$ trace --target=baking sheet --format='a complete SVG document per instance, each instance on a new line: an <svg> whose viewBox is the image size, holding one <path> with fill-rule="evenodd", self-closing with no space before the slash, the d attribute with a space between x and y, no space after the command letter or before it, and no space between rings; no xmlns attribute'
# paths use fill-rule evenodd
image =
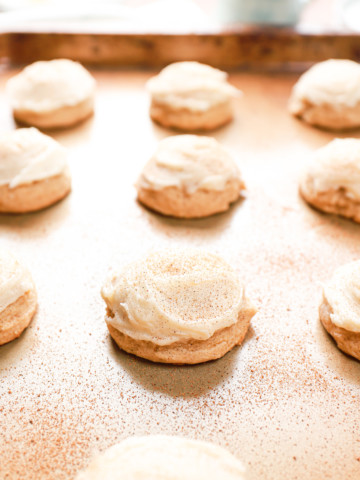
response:
<svg viewBox="0 0 360 480"><path fill-rule="evenodd" d="M138 205L133 184L160 139L174 133L153 124L148 117L148 99L143 87L152 72L93 71L98 83L95 118L71 130L51 134L69 149L69 161L73 178L73 190L70 196L55 206L35 214L19 216L0 215L0 245L14 252L31 270L38 289L39 307L32 324L20 338L0 348L0 479L70 479L87 464L91 456L130 435L162 433L182 435L218 443L237 455L247 466L247 480L350 479L360 478L360 363L341 353L320 325L317 310L321 295L321 285L339 265L360 258L360 225L312 210L297 195L299 172L311 151L332 139L334 135L305 125L287 115L286 102L296 76L234 73L229 80L244 91L244 96L236 101L236 121L212 134L235 154L248 188L247 198L233 206L229 212L206 219L181 221L162 217ZM232 264L246 285L248 294L259 309L242 347L235 349L218 361L195 366L170 366L153 364L121 352L111 340L104 321L105 306L98 291L110 271L152 249L176 246L199 246L221 255ZM3 70L0 77L0 130L15 128L4 91L5 80L16 72Z"/></svg>

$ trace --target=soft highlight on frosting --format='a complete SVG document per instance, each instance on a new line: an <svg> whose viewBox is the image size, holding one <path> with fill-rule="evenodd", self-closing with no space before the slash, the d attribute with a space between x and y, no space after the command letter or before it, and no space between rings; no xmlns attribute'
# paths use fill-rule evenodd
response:
<svg viewBox="0 0 360 480"><path fill-rule="evenodd" d="M0 312L4 311L9 306L25 294L34 287L33 281L31 276L27 269L24 267L8 252L1 250L0 253Z"/></svg>
<svg viewBox="0 0 360 480"><path fill-rule="evenodd" d="M49 61L38 61L24 68L21 72L10 79L7 83L6 89L11 101L12 107L16 110L29 111L42 113L52 111L63 107L76 105L86 100L93 95L95 87L95 80L85 68L80 63L65 59L58 59Z"/></svg>
<svg viewBox="0 0 360 480"><path fill-rule="evenodd" d="M343 188L346 195L353 199L360 200L360 139L347 138L345 139L335 139L325 146L314 152L312 159L307 168L302 180L302 186L305 191L310 189L312 193L321 192L326 192L330 190L336 190Z"/></svg>
<svg viewBox="0 0 360 480"><path fill-rule="evenodd" d="M179 135L164 139L160 142L156 151L141 173L137 183L138 187L147 189L160 190L166 187L176 187L184 190L190 194L200 189L220 191L224 190L228 181L232 179L241 179L239 169L227 151L214 139L209 137L193 135Z"/></svg>
<svg viewBox="0 0 360 480"><path fill-rule="evenodd" d="M352 332L360 333L360 259L342 266L335 271L331 279L323 288L323 293L333 312L330 316L332 322L337 326Z"/></svg>
<svg viewBox="0 0 360 480"><path fill-rule="evenodd" d="M76 477L76 480L220 480L243 480L245 476L245 469L241 462L226 450L220 446L207 442L179 437L163 435L151 435L142 437L131 437L112 447L93 459L88 467Z"/></svg>
<svg viewBox="0 0 360 480"><path fill-rule="evenodd" d="M102 295L109 309L106 321L121 332L135 339L148 341L160 345L168 345L177 341L185 341L190 339L205 340L211 337L217 330L230 326L237 322L239 314L246 301L243 287L233 269L219 256L193 249L181 250L149 253L146 257L127 266L117 275L112 276L105 284L102 290Z"/></svg>
<svg viewBox="0 0 360 480"><path fill-rule="evenodd" d="M292 94L293 101L297 100L306 101L316 105L321 105L326 104L353 107L360 101L360 65L354 61L346 60L331 59L316 64L303 74L295 85Z"/></svg>
<svg viewBox="0 0 360 480"><path fill-rule="evenodd" d="M240 91L231 85L227 83L227 74L210 66L195 62L177 62L167 66L156 76L150 79L147 83L147 88L155 102L169 106L174 109L185 109L193 111L204 112L211 108L227 102L232 98L239 95Z"/></svg>
<svg viewBox="0 0 360 480"><path fill-rule="evenodd" d="M0 185L8 185L10 189L21 185L48 178L60 174L68 169L66 158L67 153L64 147L50 137L43 134L35 128L22 128L0 135Z"/></svg>

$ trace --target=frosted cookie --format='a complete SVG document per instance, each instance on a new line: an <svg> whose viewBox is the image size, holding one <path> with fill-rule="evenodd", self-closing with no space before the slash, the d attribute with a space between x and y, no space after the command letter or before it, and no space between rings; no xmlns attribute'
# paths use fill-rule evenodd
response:
<svg viewBox="0 0 360 480"><path fill-rule="evenodd" d="M137 182L138 199L146 206L163 214L184 218L204 217L227 210L232 202L238 199L245 188L238 167L227 151L213 138L191 135L178 135L180 136L168 137L160 142L155 153L145 167Z"/></svg>
<svg viewBox="0 0 360 480"><path fill-rule="evenodd" d="M12 255L7 252L0 251L0 346L13 340L21 335L21 334L31 321L35 313L37 304L37 297L35 287L31 276L27 269L20 265Z"/></svg>
<svg viewBox="0 0 360 480"><path fill-rule="evenodd" d="M204 362L222 357L236 345L240 345L246 335L250 322L256 311L246 297L243 286L232 268L218 256L198 250L168 250L164 252L152 253L144 258L125 267L120 273L113 276L106 282L102 290L102 296L107 305L106 322L111 335L120 348L128 352L155 362L182 364L192 364Z"/></svg>
<svg viewBox="0 0 360 480"><path fill-rule="evenodd" d="M320 319L323 325L328 332L334 339L339 349L348 354L360 360L360 261L354 261L339 268L334 272L333 276L323 289L323 300L319 310Z"/></svg>
<svg viewBox="0 0 360 480"><path fill-rule="evenodd" d="M352 128L360 126L360 64L349 60L329 60L316 64L303 74L295 85L293 89L289 103L289 109L292 114L301 118L306 122L313 125L330 129L339 130Z"/></svg>
<svg viewBox="0 0 360 480"><path fill-rule="evenodd" d="M41 133L35 128L23 128L0 135L0 212L13 213L23 213L38 210L53 204L67 195L71 188L71 181L66 158L66 150L57 142L50 137Z"/></svg>
<svg viewBox="0 0 360 480"><path fill-rule="evenodd" d="M236 88L227 83L227 74L215 68L196 62L179 62L168 65L156 76L150 79L146 85L151 97L150 117L155 121L166 127L172 127L187 131L200 130L209 130L214 129L231 121L233 117L232 98L240 94Z"/></svg>
<svg viewBox="0 0 360 480"><path fill-rule="evenodd" d="M360 139L335 139L325 146L314 152L312 160L303 176L300 185L300 193L306 201L315 207L321 210L329 213L333 213L350 218L357 222L360 222Z"/></svg>
<svg viewBox="0 0 360 480"><path fill-rule="evenodd" d="M87 468L77 476L75 480L221 480L245 480L245 469L242 463L225 449L212 443L180 437L163 435L150 435L142 437L131 437L111 447L93 459Z"/></svg>
<svg viewBox="0 0 360 480"><path fill-rule="evenodd" d="M83 66L76 62L64 59L47 61L39 61L30 65L9 80L6 87L12 106L15 119L23 124L35 126L39 128L60 128L75 125L93 114L95 80Z"/></svg>

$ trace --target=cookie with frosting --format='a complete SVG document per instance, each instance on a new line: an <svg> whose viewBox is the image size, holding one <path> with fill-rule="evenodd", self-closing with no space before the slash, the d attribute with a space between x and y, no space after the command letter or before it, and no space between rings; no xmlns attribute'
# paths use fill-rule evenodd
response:
<svg viewBox="0 0 360 480"><path fill-rule="evenodd" d="M154 252L141 259L130 264L109 279L102 288L102 296L107 306L106 322L111 335L120 348L128 352L155 362L182 364L194 364L220 358L236 345L240 345L246 335L250 322L256 311L247 298L242 284L237 274L222 258L216 255L193 249Z"/></svg>
<svg viewBox="0 0 360 480"><path fill-rule="evenodd" d="M141 437L131 437L109 448L91 461L87 468L77 475L76 480L220 480L245 480L245 469L242 462L223 448L215 444L203 441L167 435L150 435Z"/></svg>
<svg viewBox="0 0 360 480"><path fill-rule="evenodd" d="M138 195L138 200L148 207L163 214L183 218L189 218L204 217L227 210L232 202L237 201L245 187L239 169L229 153L214 139L209 137L192 135L179 135L164 139L160 142L156 151L144 168L136 184Z"/></svg>
<svg viewBox="0 0 360 480"><path fill-rule="evenodd" d="M34 128L22 128L0 135L0 212L9 213L24 213L38 210L49 206L65 197L71 191L71 180L67 160L67 152L58 142Z"/></svg>
<svg viewBox="0 0 360 480"><path fill-rule="evenodd" d="M349 60L337 60L331 59L317 64L312 67L302 75L293 88L289 103L289 111L294 115L313 125L333 130L339 130L355 128L360 126L360 64Z"/></svg>
<svg viewBox="0 0 360 480"><path fill-rule="evenodd" d="M0 251L0 345L7 343L20 336L23 331L30 323L35 313L37 305L37 296L35 286L29 271L23 266L9 253L5 251Z"/></svg>
<svg viewBox="0 0 360 480"><path fill-rule="evenodd" d="M231 121L233 117L233 98L240 94L239 90L228 83L226 73L210 66L196 62L177 62L167 66L156 76L150 79L146 85L151 97L150 115L153 120L164 126L187 131L202 130L211 130L221 126Z"/></svg>
<svg viewBox="0 0 360 480"><path fill-rule="evenodd" d="M323 299L319 311L320 319L324 327L334 339L339 349L348 354L360 360L360 260L342 266L335 271L331 279L323 288Z"/></svg>
<svg viewBox="0 0 360 480"><path fill-rule="evenodd" d="M346 138L348 139L335 139L325 146L315 151L309 164L300 182L300 193L307 202L320 210L330 213L334 213L351 219L360 223L360 139Z"/></svg>
<svg viewBox="0 0 360 480"><path fill-rule="evenodd" d="M93 114L94 102L95 80L87 70L79 63L65 59L58 59L49 61L38 61L28 66L18 74L8 80L6 88L12 106L14 118L22 124L34 126L40 128L60 128L72 126L84 120Z"/></svg>

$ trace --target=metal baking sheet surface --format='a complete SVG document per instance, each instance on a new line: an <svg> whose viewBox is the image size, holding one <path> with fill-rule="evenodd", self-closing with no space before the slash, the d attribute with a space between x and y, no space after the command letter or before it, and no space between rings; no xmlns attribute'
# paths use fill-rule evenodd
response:
<svg viewBox="0 0 360 480"><path fill-rule="evenodd" d="M360 258L360 225L312 210L299 197L297 189L300 172L312 150L327 143L335 135L308 126L289 116L285 107L295 75L241 73L230 75L230 81L243 90L244 96L236 100L236 117L234 122L212 134L235 155L247 186L247 197L232 207L227 213L200 220L186 221L166 218L146 210L136 202L134 182L160 139L175 133L152 124L148 116L149 100L143 86L152 73L110 70L93 72L98 82L95 117L75 128L50 134L68 148L74 188L70 196L53 207L31 215L0 216L0 245L13 251L30 268L38 289L39 307L32 324L20 338L0 348L0 479L70 480L88 462L91 456L128 436L155 433L176 434L215 442L229 449L246 464L249 480L360 479L360 363L341 353L319 323L317 310L321 299L321 285L340 264ZM195 366L170 366L154 364L121 352L111 340L104 321L105 306L98 292L109 272L152 249L170 246L197 246L218 253L230 262L244 282L249 296L259 309L243 345L217 361ZM2 70L0 77L0 131L15 128L3 84L15 71Z"/></svg>

